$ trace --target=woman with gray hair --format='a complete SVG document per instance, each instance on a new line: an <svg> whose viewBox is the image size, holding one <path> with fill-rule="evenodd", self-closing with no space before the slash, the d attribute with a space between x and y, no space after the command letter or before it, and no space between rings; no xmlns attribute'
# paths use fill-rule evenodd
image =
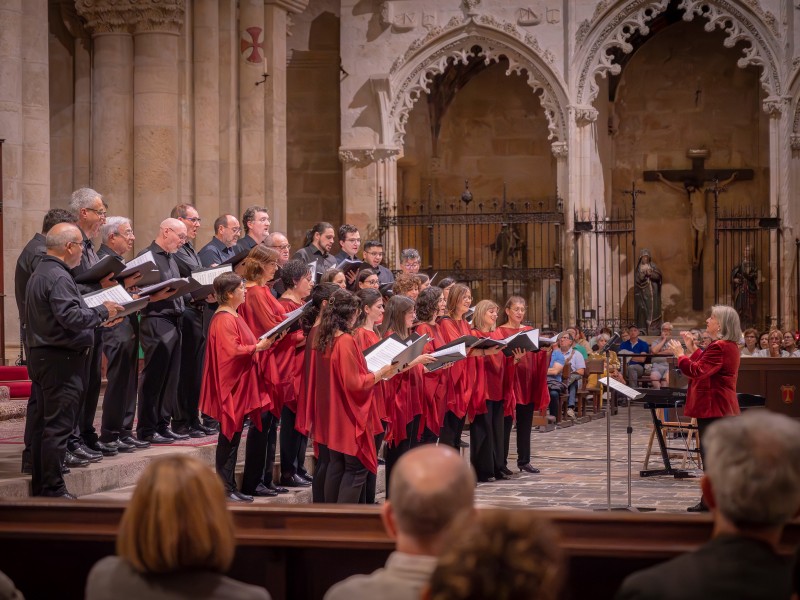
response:
<svg viewBox="0 0 800 600"><path fill-rule="evenodd" d="M742 335L738 313L731 307L724 305L714 305L707 320L706 333L712 340L704 350L696 347L694 338L690 332L680 332L689 356L684 353L683 346L676 340L669 341L669 349L678 360L677 366L689 380L689 384L684 411L685 416L696 418L701 442L709 425L718 418L740 414L736 390L740 356L738 343ZM698 504L689 508L689 512L704 512L709 509L702 498ZM703 445L701 443L701 455L703 462L703 468L707 468Z"/></svg>

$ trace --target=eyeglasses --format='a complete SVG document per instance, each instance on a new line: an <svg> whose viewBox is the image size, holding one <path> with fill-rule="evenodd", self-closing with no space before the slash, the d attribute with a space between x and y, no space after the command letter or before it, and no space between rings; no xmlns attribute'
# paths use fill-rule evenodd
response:
<svg viewBox="0 0 800 600"><path fill-rule="evenodd" d="M182 241L184 241L187 239L187 235L182 233L178 233L173 229L171 228L167 228L166 231L170 231L176 234L178 238Z"/></svg>
<svg viewBox="0 0 800 600"><path fill-rule="evenodd" d="M369 285L378 285L379 283L379 279L377 278L369 278L364 281L364 284Z"/></svg>
<svg viewBox="0 0 800 600"><path fill-rule="evenodd" d="M345 239L344 242L347 243L360 244L362 240L359 238L348 238L350 239Z"/></svg>
<svg viewBox="0 0 800 600"><path fill-rule="evenodd" d="M79 240L81 241L69 241L66 243L66 247L68 250L70 246L73 245L78 245L82 246L83 244L83 240Z"/></svg>
<svg viewBox="0 0 800 600"><path fill-rule="evenodd" d="M92 211L100 217L103 218L107 216L107 212L106 210L90 208L87 207L86 210Z"/></svg>
<svg viewBox="0 0 800 600"><path fill-rule="evenodd" d="M292 245L288 244L284 244L282 245L275 245L271 246L272 248L280 250L290 250Z"/></svg>
<svg viewBox="0 0 800 600"><path fill-rule="evenodd" d="M385 254L384 253L383 251L367 251L366 254L370 256L377 257L381 257Z"/></svg>
<svg viewBox="0 0 800 600"><path fill-rule="evenodd" d="M119 235L123 237L128 238L134 237L134 233L131 229L126 231L119 231L114 234Z"/></svg>
<svg viewBox="0 0 800 600"><path fill-rule="evenodd" d="M241 227L239 226L229 227L231 226L227 226L224 228L229 229L233 232L236 233L237 233L241 231Z"/></svg>
<svg viewBox="0 0 800 600"><path fill-rule="evenodd" d="M405 264L406 267L418 267L420 266L420 262L418 261L407 261Z"/></svg>
<svg viewBox="0 0 800 600"><path fill-rule="evenodd" d="M194 224L198 224L201 223L202 219L199 217L187 217L183 219Z"/></svg>

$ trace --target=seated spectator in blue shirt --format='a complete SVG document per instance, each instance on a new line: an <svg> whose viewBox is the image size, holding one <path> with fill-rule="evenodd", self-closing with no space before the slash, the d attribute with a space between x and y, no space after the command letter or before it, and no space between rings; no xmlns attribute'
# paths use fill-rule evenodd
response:
<svg viewBox="0 0 800 600"><path fill-rule="evenodd" d="M649 353L649 345L644 341L639 339L639 329L634 323L628 327L629 335L629 339L621 344L619 354L645 354ZM646 357L640 358L633 358L627 361L627 370L628 380L631 387L635 388L639 387L639 378L643 376Z"/></svg>

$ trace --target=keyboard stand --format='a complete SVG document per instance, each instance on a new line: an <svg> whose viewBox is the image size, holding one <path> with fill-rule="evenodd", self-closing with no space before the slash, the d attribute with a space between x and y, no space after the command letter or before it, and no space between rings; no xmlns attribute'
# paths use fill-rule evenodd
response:
<svg viewBox="0 0 800 600"><path fill-rule="evenodd" d="M667 447L662 428L663 426L661 421L656 414L656 410L660 408L675 408L676 404L667 404L645 402L643 407L650 410L656 436L660 450L664 467L660 469L648 469L640 471L640 477L648 477L666 475L670 475L677 479L690 478L696 476L688 471L681 469L674 468L671 464L669 453L670 448ZM681 449L685 452L686 448Z"/></svg>

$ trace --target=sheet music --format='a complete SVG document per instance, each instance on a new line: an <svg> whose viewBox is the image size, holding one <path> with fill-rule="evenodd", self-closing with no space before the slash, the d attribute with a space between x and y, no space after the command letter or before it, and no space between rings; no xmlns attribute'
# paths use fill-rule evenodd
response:
<svg viewBox="0 0 800 600"><path fill-rule="evenodd" d="M105 288L82 297L89 308L93 308L101 305L106 301L110 301L122 305L134 301L128 293L120 284L112 287Z"/></svg>
<svg viewBox="0 0 800 600"><path fill-rule="evenodd" d="M463 343L458 344L458 345L436 351L430 353L431 356L436 357L447 356L456 354L460 354L466 357L466 345Z"/></svg>
<svg viewBox="0 0 800 600"><path fill-rule="evenodd" d="M148 251L141 255L137 257L132 259L126 263L125 262L126 269L132 267L138 266L147 262L155 262L152 252L148 250Z"/></svg>
<svg viewBox="0 0 800 600"><path fill-rule="evenodd" d="M614 390L633 400L638 400L644 397L646 395L637 390L619 382L613 378L605 377L598 380L601 384L608 385Z"/></svg>
<svg viewBox="0 0 800 600"><path fill-rule="evenodd" d="M214 280L221 274L232 271L231 265L223 265L218 267L210 269L205 269L191 273L191 278L195 280L203 286L209 285L213 285Z"/></svg>
<svg viewBox="0 0 800 600"><path fill-rule="evenodd" d="M406 345L390 337L384 340L367 355L365 357L368 370L373 373L385 366L392 363L393 359L401 352L406 349Z"/></svg>
<svg viewBox="0 0 800 600"><path fill-rule="evenodd" d="M291 327L301 316L303 312L311 302L310 300L298 308L285 314L285 319L267 332L261 335L259 339L264 339L272 337L283 330Z"/></svg>

